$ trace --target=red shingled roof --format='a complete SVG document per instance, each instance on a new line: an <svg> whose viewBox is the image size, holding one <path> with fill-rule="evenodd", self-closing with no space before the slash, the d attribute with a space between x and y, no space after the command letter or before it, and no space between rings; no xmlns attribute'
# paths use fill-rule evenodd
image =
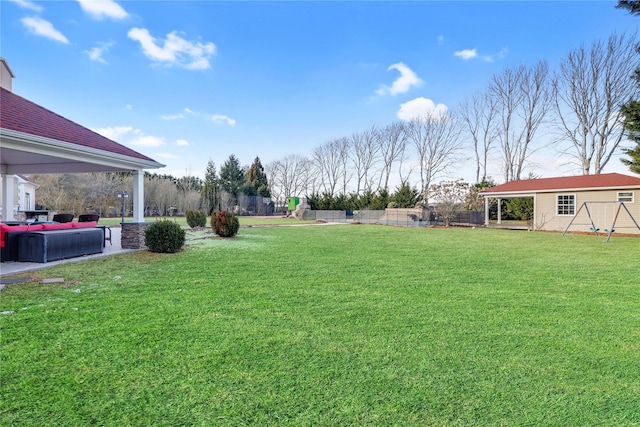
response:
<svg viewBox="0 0 640 427"><path fill-rule="evenodd" d="M559 191L587 189L621 188L636 187L640 188L640 178L616 173L608 173L606 174L588 175L521 180L516 180L481 191L481 194L504 193L526 193Z"/></svg>
<svg viewBox="0 0 640 427"><path fill-rule="evenodd" d="M13 93L0 87L0 128L79 145L84 147L96 149L148 161L156 161L105 137Z"/></svg>

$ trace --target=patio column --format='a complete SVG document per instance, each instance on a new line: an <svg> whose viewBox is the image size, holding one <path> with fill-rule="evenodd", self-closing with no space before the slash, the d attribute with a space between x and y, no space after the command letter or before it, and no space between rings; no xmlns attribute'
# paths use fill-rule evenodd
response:
<svg viewBox="0 0 640 427"><path fill-rule="evenodd" d="M490 213L489 204L489 197L485 196L484 199L485 210L484 217L484 222L485 226L489 226L489 211Z"/></svg>
<svg viewBox="0 0 640 427"><path fill-rule="evenodd" d="M498 197L497 215L497 224L501 224L501 199L499 198Z"/></svg>
<svg viewBox="0 0 640 427"><path fill-rule="evenodd" d="M14 198L15 188L14 184L15 182L14 175L8 175L4 174L2 177L2 219L5 221L15 220L14 211Z"/></svg>
<svg viewBox="0 0 640 427"><path fill-rule="evenodd" d="M133 221L129 223L123 223L121 233L121 245L123 249L145 249L145 229L149 224L144 222L144 170L135 170L133 173L133 198L132 202L133 216Z"/></svg>
<svg viewBox="0 0 640 427"><path fill-rule="evenodd" d="M132 202L133 216L133 223L140 223L144 222L144 170L134 170L133 173L133 198Z"/></svg>

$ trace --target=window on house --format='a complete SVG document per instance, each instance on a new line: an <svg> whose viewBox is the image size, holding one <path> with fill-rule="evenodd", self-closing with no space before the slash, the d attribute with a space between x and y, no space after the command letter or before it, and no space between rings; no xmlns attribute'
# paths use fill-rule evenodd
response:
<svg viewBox="0 0 640 427"><path fill-rule="evenodd" d="M617 195L617 201L622 202L633 203L634 201L634 192L632 191L626 191L624 192L618 192Z"/></svg>
<svg viewBox="0 0 640 427"><path fill-rule="evenodd" d="M557 215L575 215L575 194L559 194L557 197Z"/></svg>

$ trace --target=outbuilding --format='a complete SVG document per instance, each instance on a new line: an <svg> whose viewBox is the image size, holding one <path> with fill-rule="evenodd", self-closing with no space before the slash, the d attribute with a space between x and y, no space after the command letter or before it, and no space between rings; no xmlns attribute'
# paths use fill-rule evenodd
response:
<svg viewBox="0 0 640 427"><path fill-rule="evenodd" d="M640 234L640 199L640 178L617 173L546 178L523 180L516 180L480 191L485 200L485 225L489 226L489 206L492 199L498 201L498 224L502 223L500 205L500 200L515 198L532 198L534 207L531 224L532 230L565 231L571 223L571 231L588 232L611 229L614 223L617 232L628 234Z"/></svg>

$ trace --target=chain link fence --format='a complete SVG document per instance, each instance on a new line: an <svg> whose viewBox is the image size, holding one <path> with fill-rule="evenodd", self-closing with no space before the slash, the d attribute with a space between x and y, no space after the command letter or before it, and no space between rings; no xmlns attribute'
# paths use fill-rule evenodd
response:
<svg viewBox="0 0 640 427"><path fill-rule="evenodd" d="M443 225L444 223L432 209L422 213L419 209L402 209L366 210L355 211L343 210L308 210L304 211L303 219L339 223L377 224L410 227L419 227ZM459 226L480 226L484 224L484 212L480 211L464 211L456 214L450 225Z"/></svg>

